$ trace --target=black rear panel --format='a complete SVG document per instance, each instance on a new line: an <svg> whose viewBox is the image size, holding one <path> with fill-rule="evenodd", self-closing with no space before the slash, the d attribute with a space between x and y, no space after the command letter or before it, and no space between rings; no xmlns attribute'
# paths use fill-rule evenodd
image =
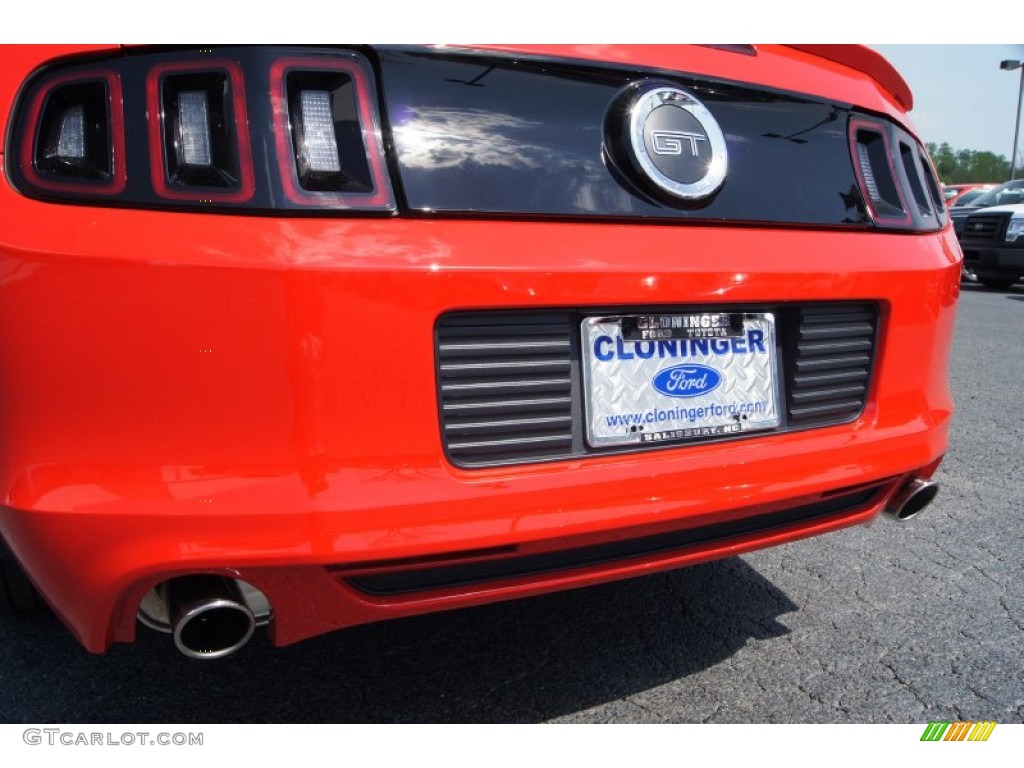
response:
<svg viewBox="0 0 1024 768"><path fill-rule="evenodd" d="M39 68L25 83L13 112L3 159L12 184L26 196L63 203L271 215L500 217L769 224L815 227L936 231L946 222L931 170L917 141L892 119L862 112L846 103L688 72L685 58L677 71L584 60L452 48L304 46L135 47L102 57L73 57ZM869 183L889 180L890 208L871 220L851 154L850 133L859 123L879 139ZM755 51L744 57L753 78L760 63ZM208 149L187 157L185 145ZM311 171L314 153L326 165ZM81 134L84 150L69 139Z"/></svg>
<svg viewBox="0 0 1024 768"><path fill-rule="evenodd" d="M824 103L777 92L684 75L571 62L541 62L524 57L397 50L379 50L383 95L405 202L411 210L440 213L694 219L787 223L830 226L864 226L869 224L853 170L847 134L850 111L845 105ZM608 159L606 121L615 121L615 103L629 87L644 81L659 81L688 89L710 109L725 134L729 154L728 177L721 191L700 208L660 202L636 187Z"/></svg>

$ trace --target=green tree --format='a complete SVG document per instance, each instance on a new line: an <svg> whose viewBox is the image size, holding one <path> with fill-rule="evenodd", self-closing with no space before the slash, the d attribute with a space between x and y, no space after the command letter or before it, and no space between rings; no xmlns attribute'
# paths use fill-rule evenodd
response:
<svg viewBox="0 0 1024 768"><path fill-rule="evenodd" d="M945 142L937 146L933 143L929 143L927 146L940 179L949 183L947 180L953 177L956 171L957 163L955 155L949 144Z"/></svg>
<svg viewBox="0 0 1024 768"><path fill-rule="evenodd" d="M946 143L939 144L929 143L927 147L941 181L946 184L967 183L1000 183L1009 178L1009 162L1004 156L985 151L978 151L966 149L955 150Z"/></svg>

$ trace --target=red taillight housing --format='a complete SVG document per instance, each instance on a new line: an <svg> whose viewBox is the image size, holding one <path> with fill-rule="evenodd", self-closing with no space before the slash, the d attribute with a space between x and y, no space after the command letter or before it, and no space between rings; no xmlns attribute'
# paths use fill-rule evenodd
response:
<svg viewBox="0 0 1024 768"><path fill-rule="evenodd" d="M320 57L288 57L277 60L271 69L272 104L279 171L286 195L293 203L368 209L392 208L393 204L373 95L372 76L356 56L339 59Z"/></svg>
<svg viewBox="0 0 1024 768"><path fill-rule="evenodd" d="M946 223L946 216L932 168L923 149L911 135L892 123L855 117L849 123L849 140L854 168L869 214L877 227L922 230L933 230Z"/></svg>
<svg viewBox="0 0 1024 768"><path fill-rule="evenodd" d="M172 62L156 65L149 72L146 85L149 122L149 147L152 184L157 194L164 198L190 201L244 203L253 197L255 186L243 72L236 62L224 59L198 62Z"/></svg>
<svg viewBox="0 0 1024 768"><path fill-rule="evenodd" d="M108 197L121 194L126 187L125 136L121 84L118 74L110 69L83 69L78 71L57 73L36 81L26 95L25 123L18 137L16 154L22 177L28 186L43 193Z"/></svg>
<svg viewBox="0 0 1024 768"><path fill-rule="evenodd" d="M933 209L937 214L940 225L946 225L948 218L948 211L941 190L937 174L929 154L919 145L918 150L918 158L925 183Z"/></svg>
<svg viewBox="0 0 1024 768"><path fill-rule="evenodd" d="M41 70L30 80L15 109L6 161L11 183L26 196L62 202L253 213L395 213L395 200L385 158L373 69L364 55L352 49L263 47L253 46L210 50L138 49L101 63L62 62Z"/></svg>
<svg viewBox="0 0 1024 768"><path fill-rule="evenodd" d="M876 222L897 225L909 224L911 220L896 174L888 131L883 124L854 119L850 126L850 138L855 170L871 216Z"/></svg>

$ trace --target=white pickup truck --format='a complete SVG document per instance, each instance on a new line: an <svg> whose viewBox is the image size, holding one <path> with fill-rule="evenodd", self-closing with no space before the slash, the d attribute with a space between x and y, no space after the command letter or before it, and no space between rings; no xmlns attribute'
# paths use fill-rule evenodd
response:
<svg viewBox="0 0 1024 768"><path fill-rule="evenodd" d="M960 238L960 242L964 257L964 267L976 276L977 280L986 287L999 290L1005 290L1018 281L1024 281L1024 202L985 208L967 217Z"/></svg>

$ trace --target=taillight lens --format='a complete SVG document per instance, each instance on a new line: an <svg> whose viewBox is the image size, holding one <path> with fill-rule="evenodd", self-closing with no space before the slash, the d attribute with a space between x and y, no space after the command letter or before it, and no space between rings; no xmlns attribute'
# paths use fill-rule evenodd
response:
<svg viewBox="0 0 1024 768"><path fill-rule="evenodd" d="M908 222L910 218L896 176L887 132L882 125L855 120L851 125L851 143L857 174L866 197L872 217L877 223L886 221L896 224Z"/></svg>
<svg viewBox="0 0 1024 768"><path fill-rule="evenodd" d="M239 65L230 59L197 62L171 62L154 66L147 76L147 103L149 114L150 161L153 187L162 198L193 201L243 203L253 198L255 186L243 73Z"/></svg>
<svg viewBox="0 0 1024 768"><path fill-rule="evenodd" d="M26 183L43 193L108 196L121 194L126 184L123 111L120 78L114 71L103 69L87 69L79 71L58 74L38 80L28 91L25 124L17 137L19 169Z"/></svg>
<svg viewBox="0 0 1024 768"><path fill-rule="evenodd" d="M945 225L948 219L948 210L944 201L934 166L929 155L922 147L918 146L918 156L931 203L941 225Z"/></svg>
<svg viewBox="0 0 1024 768"><path fill-rule="evenodd" d="M271 83L278 163L285 192L294 203L368 209L390 209L394 205L388 181L370 71L359 57L286 57L275 62L271 70Z"/></svg>

